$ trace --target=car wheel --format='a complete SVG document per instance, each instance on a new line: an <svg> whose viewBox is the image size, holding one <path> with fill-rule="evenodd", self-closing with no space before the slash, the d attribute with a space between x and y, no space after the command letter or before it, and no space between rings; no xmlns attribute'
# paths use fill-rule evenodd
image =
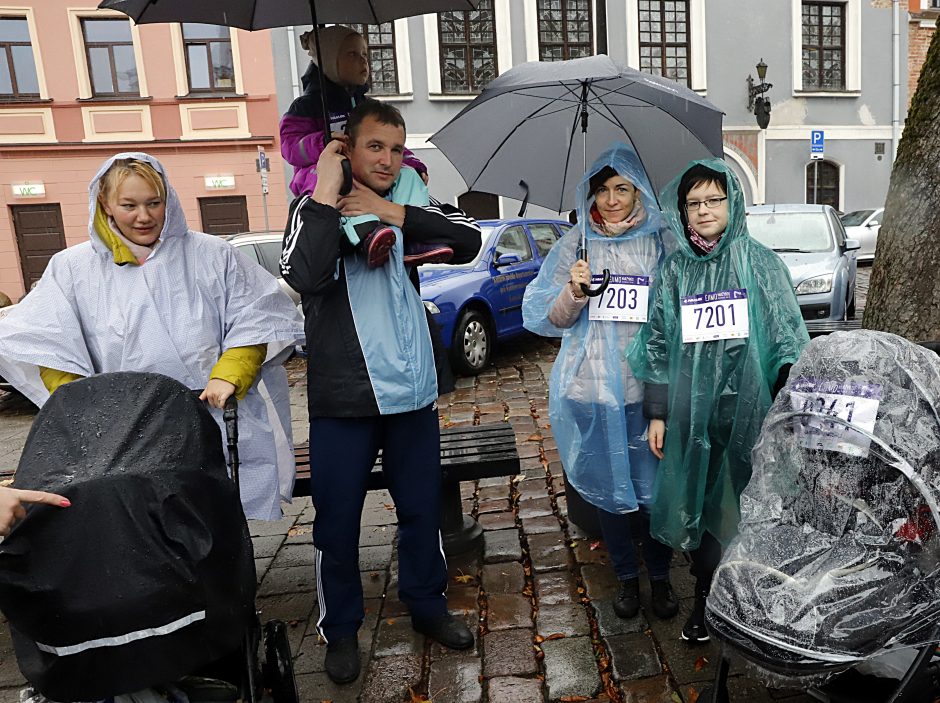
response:
<svg viewBox="0 0 940 703"><path fill-rule="evenodd" d="M492 327L484 314L475 310L468 309L463 312L455 328L454 337L451 351L454 370L463 375L477 375L489 364L492 353L494 338Z"/></svg>

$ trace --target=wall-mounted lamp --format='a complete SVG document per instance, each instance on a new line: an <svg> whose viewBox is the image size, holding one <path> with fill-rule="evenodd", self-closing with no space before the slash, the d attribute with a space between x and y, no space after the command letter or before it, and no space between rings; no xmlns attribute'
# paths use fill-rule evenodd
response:
<svg viewBox="0 0 940 703"><path fill-rule="evenodd" d="M751 75L747 76L748 98L747 110L755 114L758 126L762 129L766 129L769 124L771 108L771 102L764 94L774 85L765 82L768 65L761 58L760 62L756 65L756 69L760 83L756 86Z"/></svg>

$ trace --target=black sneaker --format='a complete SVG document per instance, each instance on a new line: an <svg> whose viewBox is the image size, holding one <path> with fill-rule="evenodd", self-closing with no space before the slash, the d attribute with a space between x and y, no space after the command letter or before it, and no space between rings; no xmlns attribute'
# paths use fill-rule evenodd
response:
<svg viewBox="0 0 940 703"><path fill-rule="evenodd" d="M638 614L640 606L639 591L639 578L633 578L620 581L620 588L616 598L613 603L613 608L618 617L625 619L633 618Z"/></svg>
<svg viewBox="0 0 940 703"><path fill-rule="evenodd" d="M335 684L344 684L352 682L360 675L360 657L357 637L355 634L340 638L328 644L325 660L326 673Z"/></svg>
<svg viewBox="0 0 940 703"><path fill-rule="evenodd" d="M404 249L403 261L405 266L416 266L424 264L437 264L450 262L454 254L453 249L444 245L432 244L409 243Z"/></svg>
<svg viewBox="0 0 940 703"><path fill-rule="evenodd" d="M705 612L706 598L696 596L692 612L682 629L681 634L682 640L692 643L702 643L707 642L711 639L705 625Z"/></svg>
<svg viewBox="0 0 940 703"><path fill-rule="evenodd" d="M438 617L425 619L412 618L413 629L422 634L435 640L443 646L457 650L470 649L474 644L474 637L464 622L448 613Z"/></svg>
<svg viewBox="0 0 940 703"><path fill-rule="evenodd" d="M679 606L670 582L668 579L650 581L652 611L657 618L662 619L669 619L675 616L678 612Z"/></svg>

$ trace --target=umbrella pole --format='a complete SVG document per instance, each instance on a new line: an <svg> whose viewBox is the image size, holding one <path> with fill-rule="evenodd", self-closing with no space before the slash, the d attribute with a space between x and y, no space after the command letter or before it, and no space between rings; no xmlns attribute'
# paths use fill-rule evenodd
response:
<svg viewBox="0 0 940 703"><path fill-rule="evenodd" d="M330 117L327 101L325 80L323 66L316 6L316 0L309 0L309 4L311 15L317 59L319 89L320 87L322 116L324 123L325 136L324 147L332 140L332 133ZM348 159L344 159L342 163L343 171L343 183L339 191L339 195L346 195L350 192L352 185L352 171Z"/></svg>
<svg viewBox="0 0 940 703"><path fill-rule="evenodd" d="M582 85L582 91L580 99L580 114L582 137L582 173L586 175L586 139L589 117L587 106L587 96L589 84L586 80ZM592 289L588 284L580 284L581 292L590 297L595 297L601 295L609 285L610 279L610 269L603 269L603 280L596 289ZM586 233L588 223L581 222L581 249L579 253L579 258L588 262Z"/></svg>

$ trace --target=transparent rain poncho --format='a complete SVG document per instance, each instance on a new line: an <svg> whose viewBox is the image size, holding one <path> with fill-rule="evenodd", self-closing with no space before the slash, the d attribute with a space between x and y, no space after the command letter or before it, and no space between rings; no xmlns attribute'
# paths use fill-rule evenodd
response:
<svg viewBox="0 0 940 703"><path fill-rule="evenodd" d="M843 669L885 653L928 643L940 617L940 378L940 358L934 353L887 332L838 332L812 341L791 371L787 385L774 402L753 452L753 476L742 496L739 534L730 544L717 571L707 603L708 625L725 641L768 672L796 676Z"/></svg>
<svg viewBox="0 0 940 703"><path fill-rule="evenodd" d="M652 187L634 150L625 144L616 144L598 158L581 181L577 189L579 223L555 244L536 278L527 287L523 302L524 327L539 335L563 338L551 375L549 407L551 423L568 480L587 501L609 512L628 513L651 500L652 476L631 475L625 405L642 403L642 385L634 378L622 353L641 325L637 322L590 319L589 305L584 307L574 325L564 330L554 325L547 317L556 300L569 284L571 268L577 260L582 237L581 227L590 221L590 209L594 201L589 185L590 177L608 165L636 186L646 216L633 227L618 235L604 236L589 226L586 234L588 260L593 277L608 269L613 276L644 277L651 287L663 255L662 231L664 224ZM605 305L604 295L593 300Z"/></svg>
<svg viewBox="0 0 940 703"><path fill-rule="evenodd" d="M678 248L662 265L650 304L649 322L638 332L626 354L637 379L654 384L668 384L668 413L663 460L659 463L651 512L651 535L678 550L696 549L705 530L726 545L735 534L739 516L738 499L750 477L750 454L771 401L771 392L782 365L795 362L808 337L787 268L778 256L749 236L746 225L744 197L734 174L721 160L695 162L727 175L729 216L727 228L715 250L702 257L695 254L686 236L677 236ZM748 337L683 343L680 302L693 296L734 290L747 292ZM678 176L661 194L662 211L676 233L684 232L678 211Z"/></svg>

